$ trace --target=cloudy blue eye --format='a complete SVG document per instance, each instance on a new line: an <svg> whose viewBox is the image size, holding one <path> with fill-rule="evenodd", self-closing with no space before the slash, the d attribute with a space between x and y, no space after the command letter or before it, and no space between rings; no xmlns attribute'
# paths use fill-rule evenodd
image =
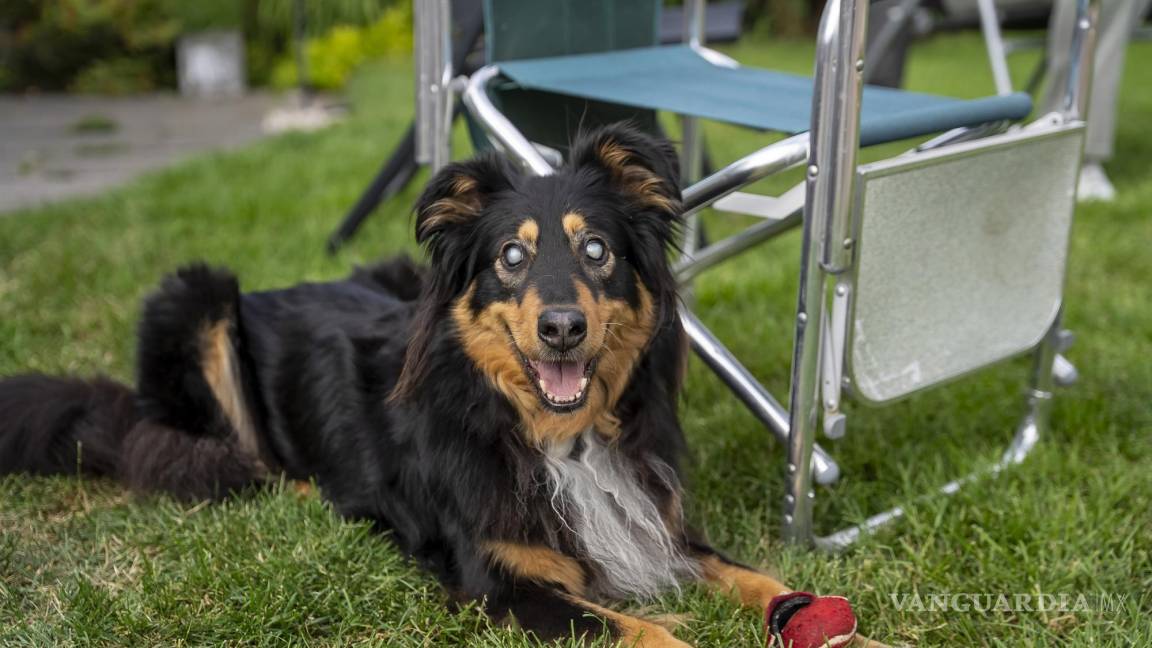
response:
<svg viewBox="0 0 1152 648"><path fill-rule="evenodd" d="M501 258L505 266L509 268L514 268L520 265L523 261L525 257L525 252L523 247L517 243L508 243L503 249L501 253Z"/></svg>
<svg viewBox="0 0 1152 648"><path fill-rule="evenodd" d="M606 258L606 245L601 239L595 238L591 238L585 243L584 248L585 255L591 260L598 263L602 263Z"/></svg>

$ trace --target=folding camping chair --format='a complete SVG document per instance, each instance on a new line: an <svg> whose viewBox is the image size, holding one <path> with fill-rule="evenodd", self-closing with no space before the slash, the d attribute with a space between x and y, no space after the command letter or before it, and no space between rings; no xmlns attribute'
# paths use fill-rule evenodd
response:
<svg viewBox="0 0 1152 648"><path fill-rule="evenodd" d="M803 240L788 410L784 409L686 308L680 314L694 350L768 428L788 446L784 534L789 540L837 548L903 513L899 507L821 539L812 535L813 482L829 483L839 476L837 464L813 443L819 416L828 435L842 435L846 422L839 400L848 392L867 405L886 404L1011 357L1032 351L1035 359L1026 415L1002 459L988 470L945 485L940 491L951 494L967 481L1023 460L1047 428L1053 386L1052 365L1060 340L1060 314L1076 175L1079 167L1096 6L1092 0L1079 0L1075 42L1076 71L1067 89L1064 109L1022 126L1010 126L1030 113L1030 98L1020 93L967 101L861 86L867 4L862 0L830 0L819 28L814 79L743 67L695 43L502 62L483 67L469 78L442 86L461 90L468 112L491 142L531 173L552 174L550 160L494 105L491 90L512 86L792 133L682 190L688 215L734 195L765 218L745 231L697 251L676 266L682 282L797 225L803 225ZM739 192L747 184L802 164L808 170L803 184L775 199ZM859 147L940 133L902 156L858 166ZM433 128L426 132L443 147L447 134ZM490 7L516 0L487 0Z"/></svg>
<svg viewBox="0 0 1152 648"><path fill-rule="evenodd" d="M743 8L742 0L731 0L710 5L690 3L680 11L662 12L659 0L590 3L571 2L484 2L485 39L483 60L492 63L581 53L649 47L670 41L675 28L683 24L686 44L699 48L705 37L732 40L738 35ZM491 100L539 150L558 163L578 129L626 120L645 131L664 135L653 108L507 84L492 89ZM448 108L452 70L447 65L453 45L441 26L451 24L448 14L454 6L445 0L431 0L416 7L416 47L418 55L418 104L416 128L422 135L415 159L436 169L448 158L446 127L441 116ZM694 180L711 167L696 116L681 115L683 149L680 172L685 180ZM684 243L688 254L702 237L695 219L690 217ZM473 142L482 149L490 146L482 129L468 119ZM743 213L743 203L735 201L716 206Z"/></svg>

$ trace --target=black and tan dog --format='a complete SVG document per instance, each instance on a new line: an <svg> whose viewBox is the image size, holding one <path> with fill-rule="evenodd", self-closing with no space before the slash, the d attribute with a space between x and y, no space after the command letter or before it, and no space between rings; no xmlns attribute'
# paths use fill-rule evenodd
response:
<svg viewBox="0 0 1152 648"><path fill-rule="evenodd" d="M77 470L113 476L134 489L193 499L216 498L274 478L313 479L341 515L375 521L410 555L436 574L453 597L483 600L488 612L545 638L609 634L632 646L684 646L663 627L604 608L605 600L642 597L696 578L760 610L786 589L780 582L724 558L690 533L681 516L680 460L684 442L676 413L686 345L676 313L676 285L667 262L681 212L675 155L670 145L621 126L594 132L574 144L570 163L549 178L524 176L496 156L451 165L436 175L419 202L416 229L431 258L426 270L401 259L359 272L342 281L243 295L229 273L196 265L175 273L147 300L139 330L136 391L109 381L23 376L0 381L0 472L65 473Z"/></svg>

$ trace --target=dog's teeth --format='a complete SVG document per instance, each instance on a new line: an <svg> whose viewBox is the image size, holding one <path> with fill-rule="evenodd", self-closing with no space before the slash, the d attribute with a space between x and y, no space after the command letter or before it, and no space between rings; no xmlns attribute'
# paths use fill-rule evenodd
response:
<svg viewBox="0 0 1152 648"><path fill-rule="evenodd" d="M577 391L574 395L565 397L560 396L548 390L546 383L542 380L538 381L539 388L547 400L558 405L565 404L569 404L577 402L584 397L588 383L588 378L583 378Z"/></svg>

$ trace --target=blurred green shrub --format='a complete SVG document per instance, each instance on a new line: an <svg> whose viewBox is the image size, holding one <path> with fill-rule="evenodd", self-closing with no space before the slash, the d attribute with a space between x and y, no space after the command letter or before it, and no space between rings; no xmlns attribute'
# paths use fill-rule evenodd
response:
<svg viewBox="0 0 1152 648"><path fill-rule="evenodd" d="M295 25L294 0L249 0L245 32L247 47L249 80L252 84L285 87L294 84L296 72L285 67L294 54L292 37ZM411 0L304 0L306 31L310 41L319 40L338 26L361 27L375 23L389 8L401 5L411 5ZM350 46L356 47L345 37L342 46L332 46L337 56L345 57ZM339 69L339 64L330 65L312 60L305 49L314 69L318 67ZM411 24L410 20L399 28L410 35ZM329 72L322 72L326 77L331 76Z"/></svg>
<svg viewBox="0 0 1152 648"><path fill-rule="evenodd" d="M169 8L179 24L181 33L188 33L207 30L226 29L239 29L243 26L246 0L170 0Z"/></svg>
<svg viewBox="0 0 1152 648"><path fill-rule="evenodd" d="M366 25L378 19L383 11L389 7L398 4L397 0L304 0L305 18L309 33L314 35L324 33L337 25ZM258 0L253 2L255 18L260 28L274 34L290 36L293 30L295 18L294 9L295 0ZM409 4L412 0L403 0Z"/></svg>
<svg viewBox="0 0 1152 648"><path fill-rule="evenodd" d="M0 42L4 43L0 57L0 80L5 90L33 89L50 90L66 90L88 67L99 68L90 73L95 78L107 74L109 64L127 69L122 59L130 58L136 61L131 79L141 80L150 88L158 83L171 83L173 76L172 43L179 31L179 23L171 11L170 4L179 0L1 0L0 5Z"/></svg>
<svg viewBox="0 0 1152 648"><path fill-rule="evenodd" d="M310 84L315 89L337 89L344 86L356 68L368 60L395 55L409 55L412 51L412 6L409 0L396 4L383 12L375 21L363 28L347 24L338 24L330 28L320 37L307 39L305 52ZM298 71L294 57L290 52L279 58L273 70L271 80L273 86L280 88L292 87L298 83Z"/></svg>
<svg viewBox="0 0 1152 648"><path fill-rule="evenodd" d="M259 85L269 82L292 49L294 0L0 0L0 91L67 90L122 93L175 86L175 45L180 34L206 29L241 28L245 35L250 82ZM338 87L361 59L411 49L411 0L305 0L304 5L308 34L320 36L309 40L308 55L323 87Z"/></svg>
<svg viewBox="0 0 1152 648"><path fill-rule="evenodd" d="M69 91L85 94L124 95L154 90L157 86L155 71L148 61L135 58L122 57L99 60L85 67L77 74L69 85Z"/></svg>

